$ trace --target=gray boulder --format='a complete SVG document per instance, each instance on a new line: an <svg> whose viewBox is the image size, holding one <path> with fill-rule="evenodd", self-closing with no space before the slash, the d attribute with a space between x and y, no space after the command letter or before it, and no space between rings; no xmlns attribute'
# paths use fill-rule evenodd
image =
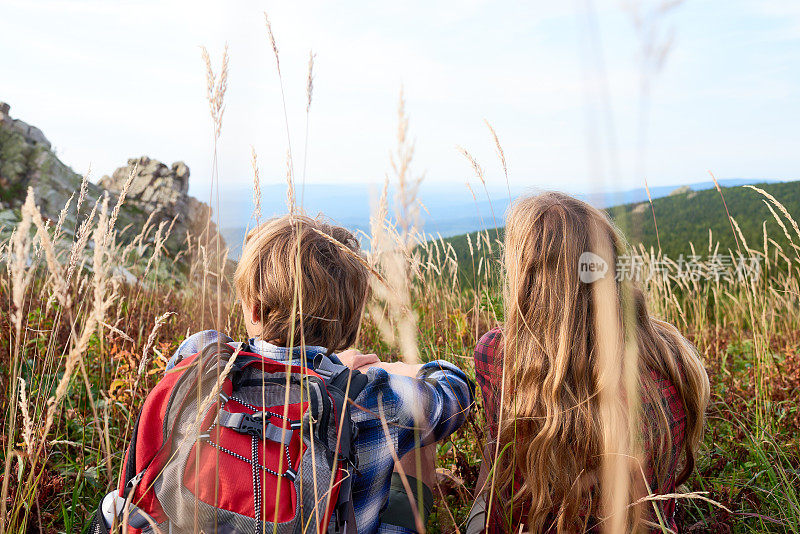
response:
<svg viewBox="0 0 800 534"><path fill-rule="evenodd" d="M109 176L105 176L97 183L100 187L118 195L131 175L133 176L126 198L126 203L142 212L148 216L154 212L153 221L156 226L164 221L173 227L167 244L168 248L179 249L185 242L187 235L200 236L208 229L211 238L219 238L216 227L211 220L212 211L207 205L188 195L190 171L184 162L175 162L170 167L159 161L145 156L129 159L126 166L118 168Z"/></svg>

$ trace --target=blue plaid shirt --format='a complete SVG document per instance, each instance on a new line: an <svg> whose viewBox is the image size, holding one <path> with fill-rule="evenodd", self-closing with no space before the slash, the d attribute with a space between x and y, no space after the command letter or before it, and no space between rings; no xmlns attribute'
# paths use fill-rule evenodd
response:
<svg viewBox="0 0 800 534"><path fill-rule="evenodd" d="M353 409L353 418L358 428L358 435L355 444L359 471L353 479L353 501L359 533L390 532L414 532L400 527L381 523L379 516L387 502L394 463L390 447L394 448L395 454L400 457L417 447L434 443L450 435L465 422L473 401L473 386L465 374L450 362L438 360L424 364L416 379L387 373L385 369L371 368L366 373L370 381L354 402L365 409ZM231 343L233 339L217 331L209 330L196 333L183 341L166 367L170 369L182 358L195 354L212 342ZM300 365L302 353L300 348L291 349L276 346L259 339L250 339L248 343L254 352L274 360ZM307 361L312 361L315 355L326 350L322 347L306 346ZM389 437L388 441L378 414L382 414L387 423Z"/></svg>

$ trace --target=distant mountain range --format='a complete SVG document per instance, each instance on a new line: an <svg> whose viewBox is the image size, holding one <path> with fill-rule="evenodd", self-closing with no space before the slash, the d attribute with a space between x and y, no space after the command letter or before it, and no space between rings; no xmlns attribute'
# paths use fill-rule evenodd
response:
<svg viewBox="0 0 800 534"><path fill-rule="evenodd" d="M68 199L81 187L81 177L57 158L42 130L10 116L10 106L0 101L0 232L9 233L17 221L28 187L32 187L44 216L55 222ZM128 159L128 166L117 169L110 178L88 184L86 209L107 192L115 196L133 168L139 169L118 218L121 227L139 228L152 212L158 213L154 223L176 221L168 247L179 250L190 227L205 227L207 208L189 195L189 168L177 161L170 167L146 157ZM421 203L419 225L426 234L447 237L502 226L505 213L512 199L522 194L538 192L541 188L493 184L468 186L462 183L422 182L417 195ZM348 184L307 184L296 189L295 198L311 216L321 212L333 222L368 234L370 215L378 201L382 184L352 183ZM233 258L238 258L247 228L253 226L254 203L252 189L247 186L230 186L226 184L213 198L207 192L198 194L199 201L209 201ZM630 190L572 193L600 208L638 205L648 199L644 187ZM261 220L286 212L286 183L261 185ZM713 188L713 182L706 181L687 185L661 186L650 188L652 198L665 198L676 192L700 191ZM719 184L729 187L766 182L762 179L724 179ZM67 234L76 228L78 215L70 212L64 224ZM389 190L389 214L393 213L394 191ZM631 229L647 232L646 220ZM642 233L642 240L649 243L648 236ZM690 215L692 221L699 215Z"/></svg>
<svg viewBox="0 0 800 534"><path fill-rule="evenodd" d="M420 221L425 232L434 235L451 236L503 225L504 214L510 202L509 193L514 197L527 192L535 193L538 189L519 187L505 188L492 187L487 190L475 188L474 194L463 184L423 183L418 196L423 206L420 211ZM356 231L369 232L369 219L373 206L377 203L380 192L379 186L368 184L306 184L305 188L295 192L297 202L302 201L305 211L312 215L322 213L333 221ZM254 208L251 189L222 189L219 212L221 232L231 249L231 256L238 259L246 230L253 225L252 215ZM601 208L647 201L647 191L643 188L575 195ZM261 186L261 206L262 220L286 212L286 184L270 184ZM650 188L652 198L666 197L676 190L687 187L695 192L715 187L712 181L686 185L660 186ZM720 179L720 186L727 187L766 182L762 179ZM389 191L390 211L394 191Z"/></svg>

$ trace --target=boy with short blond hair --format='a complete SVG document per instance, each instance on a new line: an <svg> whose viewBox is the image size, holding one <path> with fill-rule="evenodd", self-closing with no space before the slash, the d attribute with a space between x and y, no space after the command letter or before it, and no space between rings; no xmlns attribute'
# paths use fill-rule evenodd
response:
<svg viewBox="0 0 800 534"><path fill-rule="evenodd" d="M234 275L235 286L242 303L249 334L282 346L301 344L326 347L329 353L348 348L355 343L369 288L369 270L360 255L357 239L348 230L305 216L295 215L277 218L266 222L250 232Z"/></svg>
<svg viewBox="0 0 800 534"><path fill-rule="evenodd" d="M347 351L341 361L335 353L349 348L355 343L368 294L369 270L354 235L344 228L301 215L287 215L268 221L249 233L235 275L235 285L240 298L248 334L248 350L273 360L310 367L323 355L339 365L343 360L352 368L361 367L367 377L366 385L353 401L352 418L357 428L354 445L358 465L352 480L353 505L358 533L414 531L415 520L403 508L411 510L396 498L401 480L393 470L395 457L400 458L416 448L435 443L451 434L464 423L473 401L473 385L464 373L449 362L438 360L419 365L381 364L374 355L362 355L356 351ZM214 343L232 343L233 339L217 331L203 331L190 336L179 346L168 367ZM433 501L429 488L423 486L423 495L410 497L415 503L424 501L423 520ZM412 492L421 485L409 475Z"/></svg>

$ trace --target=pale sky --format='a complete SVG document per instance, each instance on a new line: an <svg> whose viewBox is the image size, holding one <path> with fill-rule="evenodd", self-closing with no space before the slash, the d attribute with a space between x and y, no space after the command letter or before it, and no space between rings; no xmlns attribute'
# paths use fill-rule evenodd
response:
<svg viewBox="0 0 800 534"><path fill-rule="evenodd" d="M317 54L308 146L307 182L380 182L390 169L389 152L395 141L397 96L404 85L411 132L417 146L413 168L430 182L476 183L470 167L454 147L463 145L480 160L492 185L505 183L484 120L491 120L505 149L512 185L586 191L601 187L624 189L643 186L636 174L640 44L629 13L620 1L501 1L307 2L59 0L3 0L0 4L0 100L12 104L11 115L41 128L67 164L81 174L91 163L94 180L126 163L127 158L146 154L168 163L182 159L192 168L192 192L203 197L210 177L212 133L205 95L205 74L199 46L207 46L217 68L226 40L230 49L230 76L219 156L222 189L251 184L250 145L259 153L263 182L284 180L287 141L279 83L262 13L268 11L279 44L297 179L301 178L305 131L305 89L309 49ZM651 186L707 181L709 169L720 178L798 179L800 95L800 2L793 0L687 0L662 20L663 29L674 33L672 48L653 84L645 169Z"/></svg>

